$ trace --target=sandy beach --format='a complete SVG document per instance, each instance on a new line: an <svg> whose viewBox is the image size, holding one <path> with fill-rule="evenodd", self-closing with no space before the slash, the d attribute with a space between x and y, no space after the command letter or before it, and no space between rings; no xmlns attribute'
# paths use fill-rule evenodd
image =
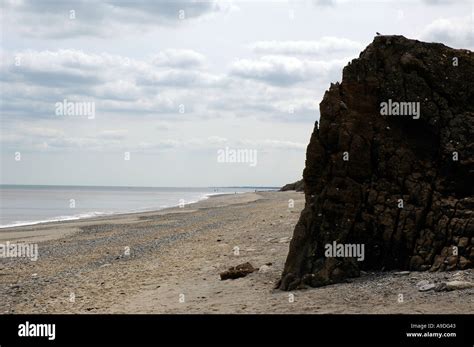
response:
<svg viewBox="0 0 474 347"><path fill-rule="evenodd" d="M0 258L0 310L1 314L18 313L317 313L472 313L474 309L474 288L446 292L418 291L416 284L423 280L436 283L456 279L473 280L473 270L446 272L404 272L366 273L347 282L324 287L286 292L274 289L275 284L281 274L294 227L304 204L304 195L293 191L285 192L264 192L217 196L197 203L161 211L112 216L77 221L59 222L0 230L0 241L38 243L39 257L37 261L20 258ZM221 280L219 274L230 267L249 262L259 270L236 280ZM289 208L289 199L294 199L294 208Z"/></svg>

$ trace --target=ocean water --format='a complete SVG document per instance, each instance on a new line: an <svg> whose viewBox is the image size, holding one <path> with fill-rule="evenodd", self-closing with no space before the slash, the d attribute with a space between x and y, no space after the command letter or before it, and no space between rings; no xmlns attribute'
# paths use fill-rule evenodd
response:
<svg viewBox="0 0 474 347"><path fill-rule="evenodd" d="M0 185L0 228L23 225L29 225L52 221L73 220L115 214L156 210L177 206L182 203L187 204L205 199L212 195L230 193L239 193L269 189L255 188L161 188L147 187L107 187L73 186L32 186Z"/></svg>

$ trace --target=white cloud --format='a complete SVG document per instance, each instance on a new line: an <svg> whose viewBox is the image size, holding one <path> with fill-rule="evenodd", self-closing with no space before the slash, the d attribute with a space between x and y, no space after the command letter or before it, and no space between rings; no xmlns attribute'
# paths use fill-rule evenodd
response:
<svg viewBox="0 0 474 347"><path fill-rule="evenodd" d="M234 62L231 67L231 73L236 76L243 78L258 80L269 84L285 86L308 80L325 78L339 71L350 59L319 60L321 61L301 59L295 57L279 56L264 56L256 60L254 59L241 59Z"/></svg>
<svg viewBox="0 0 474 347"><path fill-rule="evenodd" d="M307 77L305 73L306 69L305 64L299 59L292 57L270 56L265 56L257 60L241 59L233 63L231 70L233 74L240 77L260 80L272 83L285 85L295 83L303 80Z"/></svg>
<svg viewBox="0 0 474 347"><path fill-rule="evenodd" d="M99 133L99 137L105 139L119 140L123 140L125 139L128 132L126 129L117 129L115 130L106 130L102 131Z"/></svg>
<svg viewBox="0 0 474 347"><path fill-rule="evenodd" d="M137 114L138 113L157 114L169 112L176 114L181 103L189 103L193 93L201 92L205 89L223 85L223 77L188 67L205 60L204 56L191 50L168 50L154 54L155 60L146 59L140 60L117 55L87 53L81 50L64 49L55 51L38 51L30 50L7 54L3 53L0 67L2 72L0 82L5 92L1 98L3 112L7 115L19 114L28 117L52 117L54 113L53 103L67 99L71 101L95 101L97 113L106 112ZM192 110L191 104L186 111ZM157 64L156 57L160 58Z"/></svg>
<svg viewBox="0 0 474 347"><path fill-rule="evenodd" d="M295 150L306 150L307 144L289 141L271 139L255 140L250 140L246 139L241 141L242 144L253 148L268 149L272 149Z"/></svg>
<svg viewBox="0 0 474 347"><path fill-rule="evenodd" d="M348 52L359 52L363 47L362 43L344 38L332 37L324 37L316 41L263 41L255 42L249 46L257 53L272 54L307 55L325 55L333 53Z"/></svg>
<svg viewBox="0 0 474 347"><path fill-rule="evenodd" d="M70 133L58 128L50 127L31 126L26 123L21 123L16 128L14 136L2 137L2 145L13 148L16 150L35 150L46 151L69 150L85 149L86 150L104 150L121 148L127 131L125 130L105 130L100 132L96 135L82 136L72 136Z"/></svg>
<svg viewBox="0 0 474 347"><path fill-rule="evenodd" d="M6 119L22 118L58 120L53 105L66 99L71 102L95 102L95 112L98 119L118 117L133 118L147 116L162 120L173 121L250 115L258 118L297 122L314 120L317 116L310 100L316 93L315 88L294 87L297 82L316 84L320 81L335 81L340 75L340 69L348 60L317 61L281 56L268 56L255 60L239 60L232 66L228 74L215 75L208 72L209 67L202 64L200 69L188 69L192 61L204 61L205 57L197 52L186 50L179 69L174 63L169 50L152 55L161 59L158 65L150 57L142 60L108 54L93 54L78 50L65 49L54 51L22 51L3 55L0 84L4 91L1 101L3 113ZM174 50L173 54L181 55L182 50ZM15 65L15 57L19 57L20 65ZM180 105L184 105L185 113L180 113ZM289 113L289 104L294 108L294 113ZM293 88L280 88L285 85Z"/></svg>
<svg viewBox="0 0 474 347"><path fill-rule="evenodd" d="M423 0L423 2L429 5L449 5L454 4L460 1L458 0Z"/></svg>
<svg viewBox="0 0 474 347"><path fill-rule="evenodd" d="M441 18L437 19L424 28L420 35L420 39L427 41L440 42L456 48L474 48L474 24L472 19L469 15L464 17L450 18Z"/></svg>
<svg viewBox="0 0 474 347"><path fill-rule="evenodd" d="M247 139L233 140L217 135L187 138L181 136L135 141L129 136L133 135L126 129L105 129L94 134L82 135L74 134L74 129L63 130L53 127L45 127L31 126L26 123L22 123L20 128L16 130L15 134L6 134L2 138L2 144L17 150L68 151L84 150L88 151L119 152L127 151L134 152L147 152L152 153L166 151L185 151L189 152L202 151L213 153L216 149L225 147L254 148L260 150L304 150L307 144L283 140L271 139Z"/></svg>
<svg viewBox="0 0 474 347"><path fill-rule="evenodd" d="M313 0L313 4L317 6L333 6L335 5L337 1L335 0Z"/></svg>
<svg viewBox="0 0 474 347"><path fill-rule="evenodd" d="M187 70L167 69L169 70L157 71L151 71L145 75L137 76L137 85L153 86L157 86L161 85L166 86L180 86L184 87L189 86L207 86L212 87L213 85L217 85L223 81L221 77L209 73L191 70Z"/></svg>
<svg viewBox="0 0 474 347"><path fill-rule="evenodd" d="M124 80L120 79L115 81L108 81L98 86L93 86L92 90L96 98L104 99L130 101L136 100L140 98L142 92L138 86L131 80Z"/></svg>
<svg viewBox="0 0 474 347"><path fill-rule="evenodd" d="M227 146L241 148L251 148L261 150L270 150L274 149L283 150L296 150L298 151L305 150L307 145L303 143L301 143L283 140L269 139L243 139L236 141L232 141L226 138L215 136L211 136L204 138L178 139L165 139L152 142L141 142L136 150L144 151L177 150L186 150L191 151L208 150L213 151Z"/></svg>
<svg viewBox="0 0 474 347"><path fill-rule="evenodd" d="M157 54L151 58L151 63L160 66L167 66L179 68L192 68L201 67L205 62L205 56L199 53L192 50L184 49L167 49Z"/></svg>
<svg viewBox="0 0 474 347"><path fill-rule="evenodd" d="M59 129L43 127L25 127L23 131L22 132L23 135L27 136L43 138L53 138L62 137L65 135L63 131Z"/></svg>

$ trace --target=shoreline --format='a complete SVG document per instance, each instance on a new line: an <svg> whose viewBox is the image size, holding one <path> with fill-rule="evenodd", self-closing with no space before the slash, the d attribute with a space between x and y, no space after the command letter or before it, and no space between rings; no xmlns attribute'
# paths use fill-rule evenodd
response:
<svg viewBox="0 0 474 347"><path fill-rule="evenodd" d="M49 217L49 219L30 221L19 221L12 224L0 225L0 240L2 239L1 235L2 231L13 231L18 228L42 225L47 225L55 223L59 223L72 222L86 220L93 220L103 218L107 218L120 215L128 215L152 212L151 213L165 210L179 207L180 203L173 205L160 208L146 208L120 212L104 212L98 211L84 212L79 214ZM250 191L236 192L212 192L205 194L202 198L183 203L183 206L192 205L211 198L219 196L250 193ZM272 189L262 191L273 191ZM257 188L255 192L260 192Z"/></svg>
<svg viewBox="0 0 474 347"><path fill-rule="evenodd" d="M32 228L38 227L45 228L78 223L83 222L89 222L102 221L111 219L115 219L115 217L126 217L145 214L153 214L169 210L173 210L177 208L182 209L178 203L177 205L166 207L159 209L142 210L138 211L120 212L104 213L106 214L87 217L83 217L53 220L24 222L28 224L22 224L10 226L0 226L0 242L8 240L3 233L28 232ZM211 193L202 198L202 199L185 203L183 206L189 206L216 197L228 195L236 195L233 193ZM250 192L239 192L235 194L245 194ZM64 216L67 217L75 217L73 216ZM65 237L64 233L61 237Z"/></svg>
<svg viewBox="0 0 474 347"><path fill-rule="evenodd" d="M474 311L474 288L444 292L419 292L416 284L421 281L438 282L456 279L473 280L474 270L436 273L422 272L407 272L401 275L394 271L381 273L370 272L346 282L323 287L284 292L273 288L282 273L293 231L305 202L303 193L289 191L231 194L204 200L188 205L184 209L174 208L152 212L110 216L102 219L74 221L29 227L30 231L15 231L25 239L38 243L39 257L37 261L17 258L0 258L0 314L23 313L153 313L162 314L185 313L197 314L204 313L338 314L451 313L462 314ZM221 280L219 274L230 268L248 262L258 270L242 278L231 280ZM54 235L35 239L33 234L28 236L24 232ZM290 198L294 203L294 208L289 207ZM398 302L401 293L405 301Z"/></svg>

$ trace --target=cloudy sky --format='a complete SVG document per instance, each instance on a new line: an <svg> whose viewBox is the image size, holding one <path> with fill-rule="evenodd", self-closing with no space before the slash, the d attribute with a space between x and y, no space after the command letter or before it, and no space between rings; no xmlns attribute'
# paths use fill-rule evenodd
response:
<svg viewBox="0 0 474 347"><path fill-rule="evenodd" d="M330 83L340 81L342 68L373 40L374 33L396 34L427 41L437 41L452 47L473 49L473 2L460 0L376 1L211 1L83 0L66 1L0 0L1 11L1 105L1 184L111 185L132 186L218 186L241 185L279 186L299 178L304 167L305 151L315 121L319 119L318 104ZM257 165L217 162L217 150L225 148L257 150ZM75 103L94 103L95 117L56 114L56 103L66 100Z"/></svg>

